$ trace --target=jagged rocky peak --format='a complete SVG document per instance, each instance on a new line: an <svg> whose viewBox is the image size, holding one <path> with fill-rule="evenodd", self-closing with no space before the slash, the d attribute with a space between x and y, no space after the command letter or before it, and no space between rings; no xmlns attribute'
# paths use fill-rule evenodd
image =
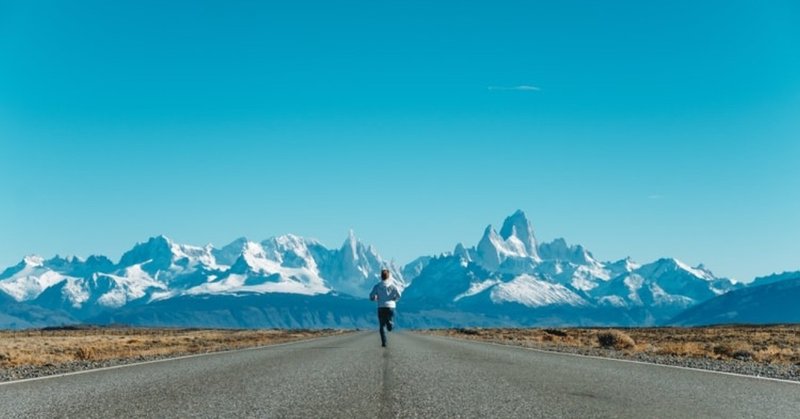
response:
<svg viewBox="0 0 800 419"><path fill-rule="evenodd" d="M220 249L213 249L212 252L217 262L222 265L233 265L243 252L250 241L245 237L239 237L230 243L224 246Z"/></svg>
<svg viewBox="0 0 800 419"><path fill-rule="evenodd" d="M485 230L482 238L476 247L475 251L474 260L486 269L494 271L499 270L520 273L527 272L542 261L537 248L538 248L532 225L523 211L519 210L505 220L499 234L490 224Z"/></svg>
<svg viewBox="0 0 800 419"><path fill-rule="evenodd" d="M587 249L580 245L569 245L564 238L557 238L550 242L546 242L539 245L539 255L543 260L566 261L580 265L594 264L598 262Z"/></svg>
<svg viewBox="0 0 800 419"><path fill-rule="evenodd" d="M350 229L347 237L342 245L340 249L341 253L353 260L359 260L359 242L357 238L353 229Z"/></svg>
<svg viewBox="0 0 800 419"><path fill-rule="evenodd" d="M481 265L488 269L498 269L503 260L503 246L502 241L497 233L491 225L488 225L485 230L482 238L477 245L477 253L479 257Z"/></svg>
<svg viewBox="0 0 800 419"><path fill-rule="evenodd" d="M455 247L453 253L453 255L462 259L468 262L472 260L472 256L469 249L466 249L463 244L459 242Z"/></svg>
<svg viewBox="0 0 800 419"><path fill-rule="evenodd" d="M625 258L618 261L606 264L606 268L610 271L611 276L615 277L619 275L626 274L632 272L641 267L641 265L632 260L629 256Z"/></svg>
<svg viewBox="0 0 800 419"><path fill-rule="evenodd" d="M375 273L376 269L378 273L381 267L389 268L398 280L400 276L394 264L384 261L373 246L365 244L358 239L352 229L348 232L348 236L338 251L339 260L342 265L359 272L360 276L367 276Z"/></svg>
<svg viewBox="0 0 800 419"><path fill-rule="evenodd" d="M172 243L170 239L163 235L153 237L149 238L146 242L138 243L130 250L122 255L120 262L120 266L130 266L148 261L161 262L167 262L171 261L174 255L172 251Z"/></svg>
<svg viewBox="0 0 800 419"><path fill-rule="evenodd" d="M208 246L203 247L178 244L163 235L158 235L143 243L138 243L129 251L122 255L118 268L130 267L141 263L144 270L154 275L158 270L174 269L188 269L197 265L208 267L215 267L216 263L212 247Z"/></svg>
<svg viewBox="0 0 800 419"><path fill-rule="evenodd" d="M520 241L528 255L534 258L539 259L537 242L532 224L526 215L522 210L518 210L514 213L505 219L500 232L500 236L507 241L514 237Z"/></svg>
<svg viewBox="0 0 800 419"><path fill-rule="evenodd" d="M293 268L303 268L316 269L317 265L316 261L309 246L319 245L318 241L311 239L307 239L291 234L278 236L265 240L261 243L267 257L281 264L281 266Z"/></svg>

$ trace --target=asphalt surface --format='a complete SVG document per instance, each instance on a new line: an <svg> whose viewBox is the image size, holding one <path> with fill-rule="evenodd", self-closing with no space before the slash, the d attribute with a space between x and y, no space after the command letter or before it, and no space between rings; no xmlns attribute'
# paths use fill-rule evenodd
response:
<svg viewBox="0 0 800 419"><path fill-rule="evenodd" d="M387 348L381 348L377 332L337 336L272 347L173 360L0 385L0 417L297 417L308 418L331 417L363 418L380 417L671 417L744 417L784 418L800 416L800 384L657 366L581 357L407 333L393 333Z"/></svg>

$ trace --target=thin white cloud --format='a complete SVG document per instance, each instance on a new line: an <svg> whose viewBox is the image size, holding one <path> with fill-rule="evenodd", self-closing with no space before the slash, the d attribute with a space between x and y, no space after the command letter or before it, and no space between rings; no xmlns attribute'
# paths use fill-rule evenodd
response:
<svg viewBox="0 0 800 419"><path fill-rule="evenodd" d="M539 87L531 85L519 85L515 86L489 86L487 90L494 91L538 91L542 90Z"/></svg>
<svg viewBox="0 0 800 419"><path fill-rule="evenodd" d="M663 195L657 194L652 194L648 196L648 199L653 200L659 200L664 198Z"/></svg>

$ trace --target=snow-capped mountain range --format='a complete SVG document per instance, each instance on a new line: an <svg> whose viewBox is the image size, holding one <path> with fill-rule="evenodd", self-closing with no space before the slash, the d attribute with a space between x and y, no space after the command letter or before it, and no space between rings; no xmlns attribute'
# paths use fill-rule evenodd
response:
<svg viewBox="0 0 800 419"><path fill-rule="evenodd" d="M219 249L209 245L201 247L175 243L165 236L158 236L137 244L115 263L103 256L93 256L86 259L54 257L48 260L38 256L29 256L0 274L0 293L5 293L15 301L68 312L80 318L133 305L142 305L183 296L207 296L261 294L295 294L309 296L332 293L341 293L361 296L366 295L377 280L381 269L388 268L393 272L394 281L401 287L405 286L400 272L393 264L385 261L372 248L361 243L351 234L340 249L328 249L317 241L290 235L275 237L257 243L242 237Z"/></svg>
<svg viewBox="0 0 800 419"><path fill-rule="evenodd" d="M216 326L363 326L371 316L363 301L383 268L390 269L397 284L405 290L401 307L408 325L590 325L658 325L688 308L743 286L725 278L719 278L703 266L691 267L675 259L666 258L642 265L629 259L606 262L597 260L587 248L558 239L543 243L537 242L532 224L521 210L504 220L499 232L489 225L475 246L456 245L454 251L434 256L422 256L402 268L382 258L374 248L359 241L351 231L341 247L331 249L316 240L287 235L256 242L242 237L223 247L181 245L161 235L137 244L116 263L102 256L45 259L33 255L0 273L0 313L13 302L17 314L20 304L51 311L60 323L66 317L79 321L201 326L220 316L230 320L212 322ZM19 327L34 324L23 318L14 323ZM318 309L321 300L328 311Z"/></svg>
<svg viewBox="0 0 800 419"><path fill-rule="evenodd" d="M611 323L653 325L670 318L684 309L741 286L728 279L718 278L703 266L691 267L675 259L666 258L642 265L628 259L610 262L600 262L583 246L569 244L561 238L545 243L537 243L532 225L522 211L518 211L505 220L499 232L489 225L476 246L468 248L459 243L452 252L436 257L414 278L408 292L410 300L421 300L423 307L431 308L435 304L444 304L455 310L501 313L512 307L516 316L532 316L531 322L536 322L536 308L560 312L551 323L588 324Z"/></svg>

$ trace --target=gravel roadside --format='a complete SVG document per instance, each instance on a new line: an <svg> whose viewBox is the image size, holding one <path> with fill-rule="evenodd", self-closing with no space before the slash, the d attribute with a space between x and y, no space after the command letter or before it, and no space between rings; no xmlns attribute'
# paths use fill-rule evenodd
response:
<svg viewBox="0 0 800 419"><path fill-rule="evenodd" d="M332 335L322 335L309 338L289 341L281 341L270 344L250 347L222 347L215 350L203 352L178 352L165 355L151 356L139 356L93 361L73 361L55 364L47 364L39 366L33 365L23 365L7 368L0 368L0 383L18 380L36 378L89 370L153 361L189 356L244 350L300 342Z"/></svg>
<svg viewBox="0 0 800 419"><path fill-rule="evenodd" d="M26 365L8 368L0 368L0 382L5 382L17 380L43 377L80 371L124 365L142 362L173 358L188 355L194 355L197 353L179 353L166 356L140 356L132 358L124 358L99 361L74 361L65 363L53 364L48 364L40 366Z"/></svg>

